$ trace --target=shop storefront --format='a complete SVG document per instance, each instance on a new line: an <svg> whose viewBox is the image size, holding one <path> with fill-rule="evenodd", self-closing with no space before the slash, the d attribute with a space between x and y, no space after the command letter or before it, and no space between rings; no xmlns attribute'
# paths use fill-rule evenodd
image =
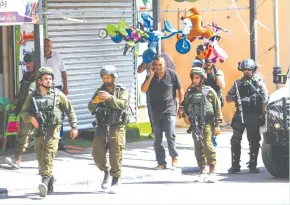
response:
<svg viewBox="0 0 290 205"><path fill-rule="evenodd" d="M130 94L130 104L136 116L137 114L137 87L135 67L136 63L136 56L132 54L127 56L123 55L124 42L119 43L118 45L109 38L103 39L98 36L99 30L106 27L107 24L114 24L118 25L122 18L130 25L134 25L135 13L133 12L135 8L135 0L110 0L103 2L97 0L87 1L61 1L45 0L43 6L44 26L44 37L51 38L53 50L57 51L62 55L68 75L68 87L69 93L68 97L72 104L78 116L78 125L79 129L84 129L91 128L94 117L88 112L87 105L96 89L102 84L102 80L99 74L100 70L103 65L110 64L114 65L118 68L119 74L118 82L124 85L128 90ZM18 85L26 69L23 59L24 55L34 50L34 33L32 20L39 10L38 5L38 0L26 0L26 6L22 6L23 13L18 12L19 8L13 14L16 20L22 18L22 22L5 22L5 26L11 25L10 44L5 46L11 49L10 64L11 68L3 69L8 67L1 64L0 71L0 83L1 87L0 91L12 101L13 95L17 93ZM69 130L67 121L65 119L64 130ZM15 0L7 0L10 6ZM3 54L2 50L1 58L8 56ZM10 81L9 90L6 85ZM5 38L10 37L5 33ZM9 74L9 80L5 77ZM27 20L31 21L23 24ZM0 62L6 62L5 60Z"/></svg>
<svg viewBox="0 0 290 205"><path fill-rule="evenodd" d="M52 46L53 50L60 52L62 56L67 69L69 94L68 97L74 108L78 117L78 127L81 129L91 128L94 117L88 112L87 105L92 96L98 87L103 83L99 73L103 65L111 64L116 66L120 76L116 81L122 84L126 87L130 94L131 99L130 104L134 112L137 113L137 97L135 63L136 65L136 58L133 54L126 56L123 55L124 42L117 44L112 41L109 37L103 39L98 36L99 30L105 28L107 24L114 24L118 25L121 19L125 19L126 23L130 25L134 25L134 0L110 0L101 2L97 0L87 1L59 1L47 0L44 14L46 14L45 24L46 32L46 36L52 40ZM65 122L65 130L69 129L67 121Z"/></svg>

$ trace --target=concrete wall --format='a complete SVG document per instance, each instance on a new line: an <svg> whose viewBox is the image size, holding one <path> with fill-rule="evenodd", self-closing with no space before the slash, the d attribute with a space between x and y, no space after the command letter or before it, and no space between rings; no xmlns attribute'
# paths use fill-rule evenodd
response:
<svg viewBox="0 0 290 205"><path fill-rule="evenodd" d="M250 37L237 16L236 11L231 11L226 11L206 12L202 13L202 19L204 23L210 23L214 20L218 25L227 29L233 32L232 36L222 33L220 34L222 38L219 43L228 53L229 57L225 63L217 63L217 66L221 68L225 74L226 83L226 87L223 92L224 97L232 85L235 79L241 77L241 73L237 69L237 63L243 59L250 57ZM270 93L275 90L275 86L272 82L272 70L274 63L274 49L269 50L274 44L274 37L273 33L274 29L273 20L273 1L265 1L258 9L258 20L273 32L269 32L258 24L258 57L259 72L263 75ZM177 67L177 72L180 77L184 90L190 85L189 73L192 61L195 57L195 48L204 41L198 40L192 43L192 49L188 54L184 55L179 54L175 49L176 37L171 38L163 41L162 44L164 51L171 55L174 60ZM289 62L289 14L290 0L279 0L279 9L280 55L280 63L284 71L288 70ZM161 0L161 10L190 9L193 5L200 9L226 8L233 7L231 0L211 0L207 1L203 0L196 1L195 3L184 2L180 3L173 1ZM174 27L177 28L178 13L168 12L161 12L161 19L162 25L164 20L169 20ZM223 111L225 122L230 123L235 110L234 104L225 104ZM249 9L244 10L239 10L239 13L249 31ZM237 7L244 7L249 6L249 1L245 0L236 1ZM257 0L257 5L261 4L264 0ZM183 121L178 121L176 125L183 125ZM180 30L182 26L181 20L179 24ZM182 11L180 17L186 14Z"/></svg>

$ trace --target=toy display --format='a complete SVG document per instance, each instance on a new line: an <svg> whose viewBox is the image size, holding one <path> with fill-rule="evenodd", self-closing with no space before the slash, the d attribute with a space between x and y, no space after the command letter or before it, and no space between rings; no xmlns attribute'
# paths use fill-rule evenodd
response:
<svg viewBox="0 0 290 205"><path fill-rule="evenodd" d="M112 41L116 43L119 43L124 40L126 43L123 53L126 57L129 53L133 53L136 54L135 51L135 47L137 43L144 43L149 37L150 36L143 31L143 27L141 23L138 23L136 28L128 25L125 21L126 20L121 20L118 26L117 26L113 24L108 24L105 29L101 29L98 34L100 38L105 38L109 35L110 36Z"/></svg>
<svg viewBox="0 0 290 205"><path fill-rule="evenodd" d="M150 64L157 52L157 46L160 40L164 40L176 35L177 41L175 45L176 51L181 54L187 54L191 49L191 43L197 40L204 40L204 55L205 59L211 58L211 59L214 64L218 60L222 63L228 58L228 54L218 43L221 38L218 34L222 31L232 36L231 32L219 26L214 22L211 24L206 24L203 26L200 11L194 7L189 10L193 15L182 17L180 18L183 22L182 30L175 29L168 20L164 20L164 25L162 30L157 31L153 29L153 18L147 13L142 13L141 16L143 22L138 22L137 27L130 26L122 19L118 25L108 24L105 29L101 29L99 32L99 36L104 39L109 35L113 42L118 43L124 40L126 43L124 50L123 55L127 55L130 53L138 54L135 51L135 47L137 43L148 43L148 47L142 54L143 61Z"/></svg>

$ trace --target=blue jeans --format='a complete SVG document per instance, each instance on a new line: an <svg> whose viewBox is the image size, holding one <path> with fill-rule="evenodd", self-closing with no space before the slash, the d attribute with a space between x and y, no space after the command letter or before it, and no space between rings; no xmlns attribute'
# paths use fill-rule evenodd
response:
<svg viewBox="0 0 290 205"><path fill-rule="evenodd" d="M166 159L165 150L163 146L162 140L163 138L163 131L165 132L165 136L167 140L169 153L172 158L179 156L176 150L176 146L175 137L176 139L175 130L175 126L176 116L161 116L154 113L152 113L153 121L153 125L155 133L154 148L156 156L156 159L159 165L165 165L167 164L165 160Z"/></svg>
<svg viewBox="0 0 290 205"><path fill-rule="evenodd" d="M60 134L60 138L62 139L64 135L63 128L63 122L61 127Z"/></svg>
<svg viewBox="0 0 290 205"><path fill-rule="evenodd" d="M152 133L154 133L154 129L152 115L152 108L150 102L150 96L148 92L146 94L147 108L149 118L150 124L152 131Z"/></svg>

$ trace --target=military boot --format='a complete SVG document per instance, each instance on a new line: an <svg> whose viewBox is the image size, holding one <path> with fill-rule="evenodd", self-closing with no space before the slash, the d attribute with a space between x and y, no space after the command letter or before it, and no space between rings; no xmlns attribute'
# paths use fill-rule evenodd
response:
<svg viewBox="0 0 290 205"><path fill-rule="evenodd" d="M248 163L249 165L248 166L250 173L259 173L260 171L261 170L257 168L257 159L259 151L259 146L251 146L250 149L250 161Z"/></svg>
<svg viewBox="0 0 290 205"><path fill-rule="evenodd" d="M40 183L38 188L40 192L39 195L42 197L46 197L48 190L48 186L50 179L50 177L48 176L42 176L42 183Z"/></svg>
<svg viewBox="0 0 290 205"><path fill-rule="evenodd" d="M104 178L102 183L101 186L102 189L105 190L109 188L109 172L108 171L104 171Z"/></svg>
<svg viewBox="0 0 290 205"><path fill-rule="evenodd" d="M240 164L240 160L241 150L236 148L231 147L233 148L231 148L232 160L232 165L230 169L228 169L228 173L231 174L236 174L236 173L241 171L240 168L241 167Z"/></svg>
<svg viewBox="0 0 290 205"><path fill-rule="evenodd" d="M109 193L112 194L116 194L117 193L118 185L119 177L117 177L113 176L111 186Z"/></svg>
<svg viewBox="0 0 290 205"><path fill-rule="evenodd" d="M54 184L55 181L54 178L53 174L50 178L48 185L47 195L52 195L54 192Z"/></svg>
<svg viewBox="0 0 290 205"><path fill-rule="evenodd" d="M17 151L15 151L15 153L14 158L7 157L5 158L5 162L12 167L16 169L19 169L20 167L20 163L22 158L23 152Z"/></svg>

